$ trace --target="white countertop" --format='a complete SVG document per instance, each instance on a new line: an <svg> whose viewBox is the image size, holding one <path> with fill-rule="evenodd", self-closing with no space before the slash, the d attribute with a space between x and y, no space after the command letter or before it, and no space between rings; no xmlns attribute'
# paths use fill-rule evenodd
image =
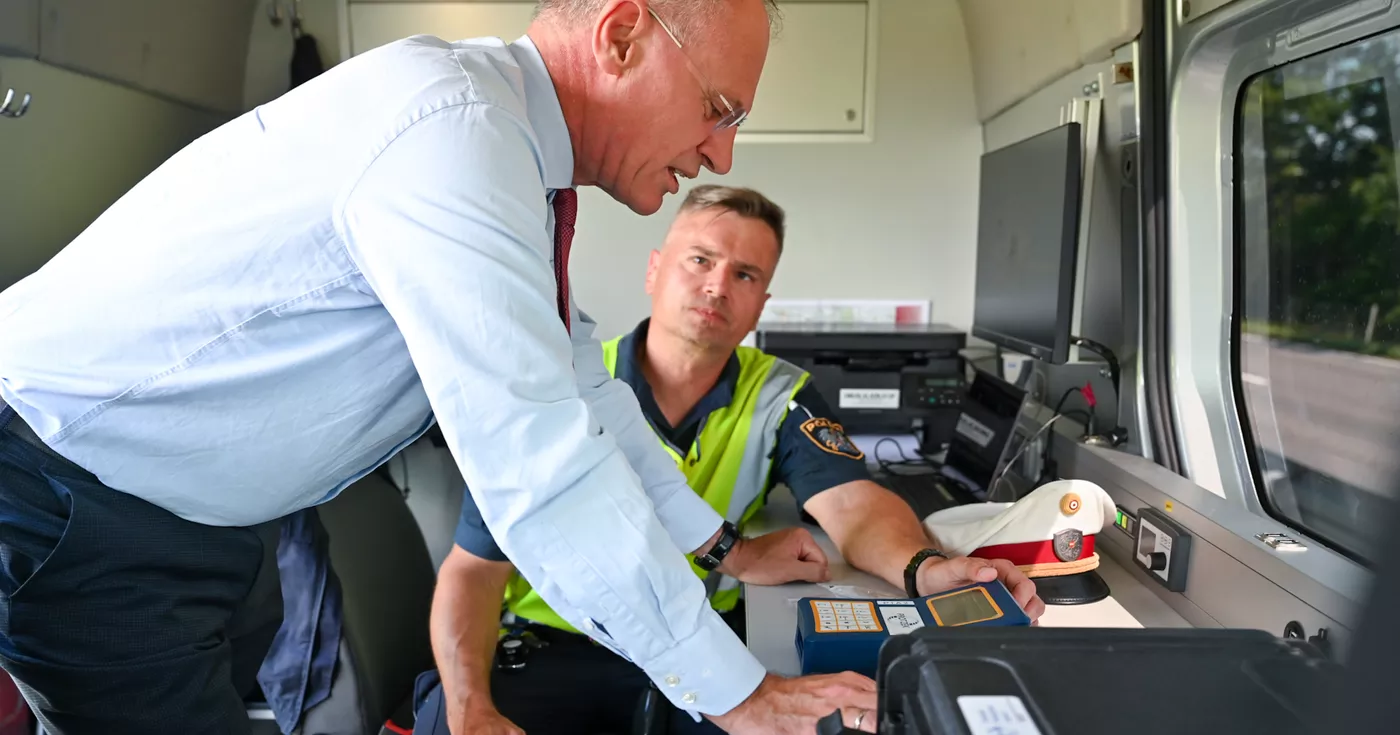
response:
<svg viewBox="0 0 1400 735"><path fill-rule="evenodd" d="M770 672L793 677L799 673L795 642L798 599L811 596L834 596L903 597L903 592L885 581L847 565L829 537L818 527L802 523L792 496L784 486L774 490L766 506L749 524L745 534L753 536L796 525L807 527L827 555L830 563L831 581L825 584L796 583L776 586L744 585L748 647ZM1099 573L1111 590L1110 598L1094 603L1070 606L1048 606L1039 625L1057 627L1190 627L1188 623L1153 592L1111 559L1101 554Z"/></svg>

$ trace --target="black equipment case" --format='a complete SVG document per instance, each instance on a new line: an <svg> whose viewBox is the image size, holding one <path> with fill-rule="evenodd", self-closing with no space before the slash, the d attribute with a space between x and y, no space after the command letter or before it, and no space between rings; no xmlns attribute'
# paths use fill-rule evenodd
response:
<svg viewBox="0 0 1400 735"><path fill-rule="evenodd" d="M1314 645L1253 630L1200 629L970 628L925 628L889 639L880 651L878 732L882 735L1096 735L1124 733L1139 735L1193 735L1199 733L1265 733L1281 735L1323 732L1327 702L1339 688L1342 668L1326 659ZM823 735L849 734L834 713L817 730Z"/></svg>

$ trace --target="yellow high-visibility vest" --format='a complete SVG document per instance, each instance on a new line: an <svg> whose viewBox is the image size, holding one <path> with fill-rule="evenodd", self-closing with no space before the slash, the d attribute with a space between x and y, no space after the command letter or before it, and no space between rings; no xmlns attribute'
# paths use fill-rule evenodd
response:
<svg viewBox="0 0 1400 735"><path fill-rule="evenodd" d="M750 347L738 347L739 374L732 401L703 418L694 443L683 452L658 435L658 439L678 464L690 487L720 514L740 528L760 509L770 474L780 428L798 391L806 384L810 374L794 365ZM506 606L515 616L570 632L578 632L542 599L518 572L508 582L505 599ZM740 597L740 585L735 579L699 568L688 554L692 570L705 581L712 607L721 612L732 610ZM602 344L605 364L610 374L615 377L620 337Z"/></svg>

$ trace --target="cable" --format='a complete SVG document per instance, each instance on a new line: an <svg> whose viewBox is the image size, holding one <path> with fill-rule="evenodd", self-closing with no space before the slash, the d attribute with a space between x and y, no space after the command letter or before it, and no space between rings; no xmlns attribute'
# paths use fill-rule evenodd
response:
<svg viewBox="0 0 1400 735"><path fill-rule="evenodd" d="M1092 393L1086 393L1084 388L1077 386L1068 389L1064 392L1054 408L1053 417L1059 417L1067 414L1063 409L1065 403L1073 393L1078 392L1084 397L1089 409L1088 413L1077 410L1073 412L1086 414L1086 431L1092 435L1095 425L1095 418L1094 411L1097 403L1090 397ZM1053 431L1047 438L1042 453L1041 471L1040 482L1047 481L1049 475L1054 475L1054 465L1052 448L1054 437Z"/></svg>
<svg viewBox="0 0 1400 735"><path fill-rule="evenodd" d="M1097 354L1107 362L1115 397L1115 402L1121 406L1122 400L1120 363L1111 349L1100 343L1083 337L1071 336L1071 344L1081 347ZM1128 432L1126 428L1119 425L1115 417L1112 429L1107 433L1112 446L1117 447L1128 440ZM1093 435L1092 429L1089 433Z"/></svg>
<svg viewBox="0 0 1400 735"><path fill-rule="evenodd" d="M1083 387L1075 386L1068 389L1064 392L1054 408L1053 415L1064 415L1063 407L1068 398L1074 393L1078 392L1085 398L1086 402L1089 406L1089 413L1088 428L1092 430L1094 422L1094 416L1093 411L1096 406L1096 402L1086 393Z"/></svg>
<svg viewBox="0 0 1400 735"><path fill-rule="evenodd" d="M1086 349L1100 356L1107 362L1116 399L1121 400L1120 377L1120 366L1115 354L1106 346L1098 342L1083 337L1071 336L1071 344Z"/></svg>
<svg viewBox="0 0 1400 735"><path fill-rule="evenodd" d="M1056 414L1043 424L1037 431L1024 441L1012 458L998 472L989 484L987 502L993 502L999 483L1016 463L1030 446L1062 416L1062 414Z"/></svg>
<svg viewBox="0 0 1400 735"><path fill-rule="evenodd" d="M920 453L917 457L911 458L906 455L903 448L895 438L887 436L882 438L877 442L873 452L875 458L882 472L893 475L901 473L891 471L890 467L908 465L937 467L941 464L929 457ZM879 449L886 441L894 444L900 456L900 460L888 460L880 457Z"/></svg>
<svg viewBox="0 0 1400 735"><path fill-rule="evenodd" d="M1081 409L1069 409L1061 412L1061 415L1069 417L1082 417L1082 422L1087 426L1093 419L1089 412Z"/></svg>

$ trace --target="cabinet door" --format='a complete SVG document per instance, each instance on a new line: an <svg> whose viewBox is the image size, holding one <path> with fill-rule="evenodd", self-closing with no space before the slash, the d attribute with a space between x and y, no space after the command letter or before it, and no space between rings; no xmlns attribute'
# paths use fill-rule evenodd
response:
<svg viewBox="0 0 1400 735"><path fill-rule="evenodd" d="M867 42L870 5L866 2L780 2L782 16L781 31L772 41L752 112L742 128L745 134L764 133L862 133L866 124Z"/></svg>
<svg viewBox="0 0 1400 735"><path fill-rule="evenodd" d="M39 0L8 0L0 3L0 55L34 58L38 56L39 40Z"/></svg>
<svg viewBox="0 0 1400 735"><path fill-rule="evenodd" d="M752 113L739 134L741 139L763 140L777 137L866 134L869 115L867 85L873 77L874 54L869 41L872 10L870 0L811 0L782 2L782 31L772 42ZM531 21L535 2L350 2L351 55L415 34L429 34L448 40L492 36L510 41L522 35Z"/></svg>
<svg viewBox="0 0 1400 735"><path fill-rule="evenodd" d="M449 41L481 37L498 37L509 42L523 35L533 16L535 2L427 2L417 3L395 2L352 2L349 7L351 44L351 54L356 55L384 44L417 34L428 34Z"/></svg>
<svg viewBox="0 0 1400 735"><path fill-rule="evenodd" d="M149 0L95 3L90 0L42 0L40 13L41 61L149 92L188 104L229 114L241 112L252 4L248 2L189 2L185 0Z"/></svg>

